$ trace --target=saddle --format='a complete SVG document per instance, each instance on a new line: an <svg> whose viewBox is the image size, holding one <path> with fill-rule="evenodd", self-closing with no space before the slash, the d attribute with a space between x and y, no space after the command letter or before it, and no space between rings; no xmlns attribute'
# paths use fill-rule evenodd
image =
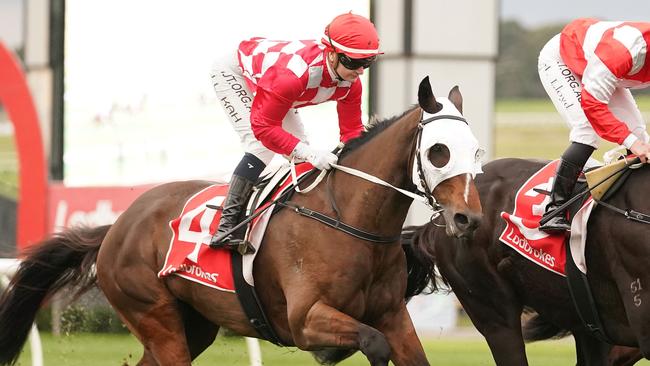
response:
<svg viewBox="0 0 650 366"><path fill-rule="evenodd" d="M625 159L621 159L614 163L602 166L595 166L587 169L579 177L568 201L571 202L566 208L571 221L576 214L587 200L591 197L597 202L605 201L620 189L629 176L632 171L631 169L622 169L630 163ZM534 189L538 192L550 196L550 192L539 189ZM578 200L577 196L582 196ZM586 193L589 191L590 195Z"/></svg>
<svg viewBox="0 0 650 366"><path fill-rule="evenodd" d="M233 232L233 236L242 240L242 244L237 247L237 251L242 255L254 253L255 249L248 239L253 220L249 218L254 214L256 210L269 202L273 192L277 189L279 185L290 173L290 168L287 166L282 166L276 170L258 178L254 185L252 192L245 204L247 209L241 211L238 221L238 228ZM207 205L210 208L221 210L222 208L217 206ZM286 196L292 196L291 192Z"/></svg>

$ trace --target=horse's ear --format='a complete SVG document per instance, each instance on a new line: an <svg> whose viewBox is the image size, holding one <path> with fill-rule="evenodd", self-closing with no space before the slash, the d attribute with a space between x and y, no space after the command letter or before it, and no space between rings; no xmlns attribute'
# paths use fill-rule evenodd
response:
<svg viewBox="0 0 650 366"><path fill-rule="evenodd" d="M433 94L431 86L429 80L428 76L423 79L419 85L418 96L418 102L420 107L427 112L431 114L435 114L442 109L442 105L439 103L437 103Z"/></svg>
<svg viewBox="0 0 650 366"><path fill-rule="evenodd" d="M462 105L463 99L458 86L455 86L450 90L448 98L455 106L462 115Z"/></svg>

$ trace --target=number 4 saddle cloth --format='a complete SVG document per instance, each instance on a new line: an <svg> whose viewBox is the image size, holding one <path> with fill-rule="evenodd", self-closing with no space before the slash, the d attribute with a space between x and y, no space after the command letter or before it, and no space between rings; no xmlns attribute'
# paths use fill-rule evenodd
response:
<svg viewBox="0 0 650 366"><path fill-rule="evenodd" d="M172 236L164 264L157 277L162 278L172 274L222 291L235 292L231 251L227 249L211 249L209 245L212 235L216 232L221 214L220 207L226 196L228 185L216 184L207 187L193 195L185 204L180 216L169 222ZM287 165L279 169L261 191L256 188L252 196L258 199L250 199L248 212L266 209L264 213L256 217L250 224L246 237L256 249L255 253L242 256L242 268L244 280L253 287L252 266L274 207L270 207L270 203L287 190L293 188L293 180L289 172ZM311 163L296 164L297 179L312 169ZM261 207L251 207L251 202L259 202Z"/></svg>

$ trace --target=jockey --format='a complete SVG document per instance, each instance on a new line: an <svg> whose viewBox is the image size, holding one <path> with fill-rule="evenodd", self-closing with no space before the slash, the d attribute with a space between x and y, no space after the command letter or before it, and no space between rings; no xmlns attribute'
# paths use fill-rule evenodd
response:
<svg viewBox="0 0 650 366"><path fill-rule="evenodd" d="M563 154L557 170L551 193L551 202L547 205L546 214L550 213L569 199L578 177L586 162L597 146L598 137L624 146L644 162L650 157L649 137L640 112L628 88L642 88L650 86L650 62L646 57L650 40L650 23L611 21L600 21L596 19L577 19L570 23L544 46L539 55L538 72L543 85L556 108L570 127L570 145ZM565 212L554 217L538 229L549 232L570 230L570 223Z"/></svg>
<svg viewBox="0 0 650 366"><path fill-rule="evenodd" d="M330 152L317 149L309 146L297 108L336 100L341 142L345 142L360 135L364 129L361 119L361 102L362 86L359 77L375 60L379 53L379 39L374 25L364 17L350 13L336 16L326 27L321 40L278 41L261 38L254 38L240 42L238 50L215 62L212 69L211 77L219 101L240 138L245 154L233 172L228 193L224 202L219 227L210 244L211 248L237 247L243 239L224 234L237 224L256 180L276 153L309 162L317 169L329 169L337 160L337 156Z"/></svg>

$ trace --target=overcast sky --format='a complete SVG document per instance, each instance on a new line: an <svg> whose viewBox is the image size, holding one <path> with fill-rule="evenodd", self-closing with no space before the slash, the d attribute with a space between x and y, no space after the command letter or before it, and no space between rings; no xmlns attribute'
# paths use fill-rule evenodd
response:
<svg viewBox="0 0 650 366"><path fill-rule="evenodd" d="M515 19L527 26L537 26L549 23L565 23L572 19L582 17L595 17L608 20L635 20L650 21L650 1L645 0L533 0L501 0L500 11L502 19Z"/></svg>
<svg viewBox="0 0 650 366"><path fill-rule="evenodd" d="M509 0L501 0L500 11L502 19L515 19L527 26L533 27L549 23L564 23L574 18L592 16L612 20L641 20L650 21L650 0L644 0ZM11 46L15 46L21 39L22 25L22 4L24 0L0 0L0 39ZM450 0L419 0L423 1L452 1ZM303 5L305 0L299 0ZM377 0L381 1L393 1L391 0Z"/></svg>

